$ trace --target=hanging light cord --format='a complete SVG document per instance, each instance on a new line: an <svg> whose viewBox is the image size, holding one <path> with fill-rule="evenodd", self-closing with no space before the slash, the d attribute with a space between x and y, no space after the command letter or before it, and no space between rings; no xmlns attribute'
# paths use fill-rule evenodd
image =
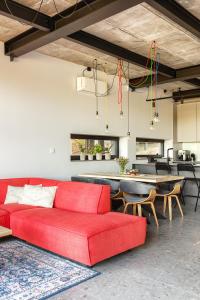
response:
<svg viewBox="0 0 200 300"><path fill-rule="evenodd" d="M52 0L55 10L56 14L61 18L63 19L71 17L75 12L76 12L79 1L80 0L76 0L75 4L74 5L73 9L71 13L65 16L61 15L63 14L59 12L56 2L56 0ZM34 27L34 24L37 19L39 14L41 11L42 7L44 3L44 0L41 0L39 3L37 11L36 11L34 16L31 22L30 23L31 26ZM8 0L4 0L5 5L11 15L14 16L14 15L7 1ZM86 5L89 9L93 9L92 8L91 4L88 4L86 0L82 0ZM26 23L19 21L18 22L23 25L27 25Z"/></svg>
<svg viewBox="0 0 200 300"><path fill-rule="evenodd" d="M127 106L128 112L127 111L128 115L127 120L128 130L127 134L130 135L130 97L129 84L127 88L128 88ZM128 64L128 81L130 77L130 70L129 66L130 68L129 61Z"/></svg>
<svg viewBox="0 0 200 300"><path fill-rule="evenodd" d="M120 112L122 115L122 96L123 98L122 91L122 60L120 59L118 59L118 104L120 108Z"/></svg>
<svg viewBox="0 0 200 300"><path fill-rule="evenodd" d="M99 108L98 93L97 81L98 79L97 75L98 65L97 60L96 58L93 62L93 73L94 83L95 89L96 105L96 116L100 115L99 114Z"/></svg>

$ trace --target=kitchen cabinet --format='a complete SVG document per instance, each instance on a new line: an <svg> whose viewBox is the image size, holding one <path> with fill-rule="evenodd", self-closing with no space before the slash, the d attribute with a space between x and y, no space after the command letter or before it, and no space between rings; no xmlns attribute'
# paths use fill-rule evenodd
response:
<svg viewBox="0 0 200 300"><path fill-rule="evenodd" d="M180 142L196 142L198 137L199 141L200 141L200 127L199 125L198 136L197 133L197 122L200 126L200 107L198 103L198 110L197 107L197 103L187 103L185 104L181 104L177 105L177 141ZM199 111L198 114L198 122L197 120L197 110Z"/></svg>

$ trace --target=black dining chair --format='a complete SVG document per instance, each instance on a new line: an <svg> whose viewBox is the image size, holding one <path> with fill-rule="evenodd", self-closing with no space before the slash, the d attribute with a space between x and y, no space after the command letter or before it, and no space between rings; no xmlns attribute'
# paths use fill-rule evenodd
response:
<svg viewBox="0 0 200 300"><path fill-rule="evenodd" d="M195 173L195 169L193 165L194 164L188 163L181 163L177 164L177 171L178 175L182 175L186 177L184 178L183 182L182 191L182 196L184 200L184 197L194 197L196 198L195 211L196 212L199 199L200 195L200 178L197 178ZM185 187L187 183L188 182L192 182L196 185L197 189L197 196L189 194L183 195L183 192Z"/></svg>
<svg viewBox="0 0 200 300"><path fill-rule="evenodd" d="M162 175L167 174L171 174L171 165L170 167L169 163L161 162L156 162L155 164L156 174L160 174ZM161 170L161 174L160 172Z"/></svg>
<svg viewBox="0 0 200 300"><path fill-rule="evenodd" d="M128 206L132 206L133 208L133 214L137 214L137 211L139 216L142 216L142 206L145 205L150 205L150 206L152 210L155 221L157 226L159 226L159 225L154 204L156 193L155 186L151 184L139 182L131 181L121 181L120 184L120 191L122 192L124 201L125 202L124 213L126 213Z"/></svg>

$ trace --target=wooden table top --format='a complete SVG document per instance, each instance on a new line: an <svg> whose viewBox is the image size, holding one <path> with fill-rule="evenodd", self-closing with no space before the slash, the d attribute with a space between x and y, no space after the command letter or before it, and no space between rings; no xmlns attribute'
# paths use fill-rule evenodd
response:
<svg viewBox="0 0 200 300"><path fill-rule="evenodd" d="M115 173L86 173L84 174L80 174L79 176L95 178L108 179L119 180L123 180L143 182L154 183L154 184L168 182L176 181L180 181L184 179L184 177L183 176L163 175L146 174L128 175L122 175Z"/></svg>
<svg viewBox="0 0 200 300"><path fill-rule="evenodd" d="M1 226L0 227L0 237L3 237L8 236L12 234L12 230L8 228Z"/></svg>

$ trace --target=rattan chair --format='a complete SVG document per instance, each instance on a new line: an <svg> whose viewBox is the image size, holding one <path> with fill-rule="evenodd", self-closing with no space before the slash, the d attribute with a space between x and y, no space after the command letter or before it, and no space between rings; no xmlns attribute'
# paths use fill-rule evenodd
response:
<svg viewBox="0 0 200 300"><path fill-rule="evenodd" d="M152 211L155 221L156 225L159 226L154 204L156 193L155 186L148 184L140 182L128 181L121 181L120 184L120 190L123 194L123 198L125 203L124 212L125 214L129 205L133 206L133 214L137 214L137 212L139 216L142 216L142 206L144 205L148 205L151 207Z"/></svg>

